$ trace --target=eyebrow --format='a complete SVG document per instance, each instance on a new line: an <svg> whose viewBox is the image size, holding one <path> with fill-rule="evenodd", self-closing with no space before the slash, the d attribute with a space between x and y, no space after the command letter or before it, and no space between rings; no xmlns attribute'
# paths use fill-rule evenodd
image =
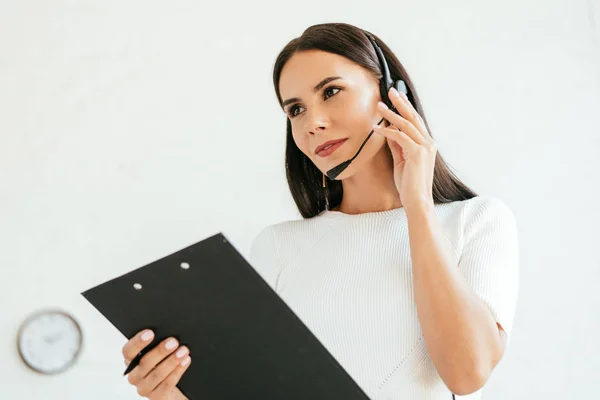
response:
<svg viewBox="0 0 600 400"><path fill-rule="evenodd" d="M332 76L324 79L317 84L313 89L314 92L318 92L321 88L330 82L338 79L342 79L342 77L338 76ZM300 98L295 97L286 100L282 103L282 107L284 107L289 104L292 103L300 101Z"/></svg>

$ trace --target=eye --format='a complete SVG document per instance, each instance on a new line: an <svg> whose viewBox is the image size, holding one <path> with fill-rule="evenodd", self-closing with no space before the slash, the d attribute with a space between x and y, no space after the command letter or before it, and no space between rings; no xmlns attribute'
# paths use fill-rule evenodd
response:
<svg viewBox="0 0 600 400"><path fill-rule="evenodd" d="M327 99L331 97L336 95L342 89L338 87L335 86L331 86L326 88L323 91L325 99ZM289 108L288 113L290 118L294 118L298 115L296 111L301 108L297 105L293 105L293 106Z"/></svg>
<svg viewBox="0 0 600 400"><path fill-rule="evenodd" d="M300 108L300 107L296 105L295 105L291 107L290 107L288 111L290 118L292 118L296 116L297 114L294 112Z"/></svg>
<svg viewBox="0 0 600 400"><path fill-rule="evenodd" d="M324 90L324 94L331 93L331 91L337 90L335 93L331 94L332 95L327 97L329 97L333 96L333 95L337 94L337 91L341 90L341 88L333 86L332 86L330 87L329 87Z"/></svg>

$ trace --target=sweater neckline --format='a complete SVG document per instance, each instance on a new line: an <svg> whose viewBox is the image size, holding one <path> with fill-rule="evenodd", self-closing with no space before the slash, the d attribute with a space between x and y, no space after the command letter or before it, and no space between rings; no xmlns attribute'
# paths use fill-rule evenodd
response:
<svg viewBox="0 0 600 400"><path fill-rule="evenodd" d="M333 217L343 219L374 219L381 218L400 219L404 219L406 216L406 212L404 207L399 207L394 209L379 211L375 211L356 214L350 214L344 213L340 211L326 210L322 211L320 215L323 216Z"/></svg>

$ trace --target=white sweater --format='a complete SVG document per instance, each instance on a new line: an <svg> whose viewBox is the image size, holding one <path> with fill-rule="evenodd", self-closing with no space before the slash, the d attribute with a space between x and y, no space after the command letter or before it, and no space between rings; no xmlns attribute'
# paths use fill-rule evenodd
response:
<svg viewBox="0 0 600 400"><path fill-rule="evenodd" d="M351 215L335 211L325 211L313 218L287 221L268 226L255 237L250 250L249 259L255 269L307 326L373 400L409 399L414 400L451 400L451 394L439 376L429 355L419 323L414 298L407 216L403 207L392 210ZM516 221L510 209L498 198L480 196L468 200L436 205L437 216L455 251L455 261L467 282L481 298L510 337L518 294L518 245ZM481 391L462 398L481 399Z"/></svg>

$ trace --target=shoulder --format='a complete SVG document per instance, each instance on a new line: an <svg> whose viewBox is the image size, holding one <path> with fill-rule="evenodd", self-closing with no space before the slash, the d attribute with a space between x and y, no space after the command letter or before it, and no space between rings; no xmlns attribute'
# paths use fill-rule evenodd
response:
<svg viewBox="0 0 600 400"><path fill-rule="evenodd" d="M265 226L261 228L252 240L251 249L256 249L267 246L275 246L277 242L280 242L280 239L296 231L298 226L297 221L284 221Z"/></svg>
<svg viewBox="0 0 600 400"><path fill-rule="evenodd" d="M516 235L517 231L517 223L515 215L506 202L499 198L494 196L478 196L466 201L464 206L461 211L461 217L465 234L477 232L495 231L509 234Z"/></svg>
<svg viewBox="0 0 600 400"><path fill-rule="evenodd" d="M298 254L303 252L316 238L314 233L319 229L315 227L321 222L314 219L292 220L280 222L268 225L260 229L256 235L252 239L248 258L251 264L255 269L274 290L277 290L277 285L278 277L284 266L291 259L295 258Z"/></svg>
<svg viewBox="0 0 600 400"><path fill-rule="evenodd" d="M451 243L457 258L465 250L465 246L482 248L488 245L514 246L518 240L518 232L516 219L514 214L506 202L498 197L487 195L482 195L469 199L440 204L436 206L436 211L444 232Z"/></svg>
<svg viewBox="0 0 600 400"><path fill-rule="evenodd" d="M253 237L250 248L250 258L254 259L260 256L265 253L269 253L275 250L275 244L274 240L277 229L277 223L272 225L268 225L260 229L257 234Z"/></svg>
<svg viewBox="0 0 600 400"><path fill-rule="evenodd" d="M498 197L488 195L486 196L478 196L465 201L465 215L475 219L493 215L508 219L514 219L514 215L511 209L506 202Z"/></svg>
<svg viewBox="0 0 600 400"><path fill-rule="evenodd" d="M511 264L518 256L519 239L517 222L513 212L506 202L496 196L479 196L463 201L456 205L457 209L457 239L456 244L463 259L470 253L475 257L488 257L505 260Z"/></svg>
<svg viewBox="0 0 600 400"><path fill-rule="evenodd" d="M323 225L331 222L319 217L313 217L313 218L283 221L268 225L259 230L252 240L252 247L262 247L267 245L274 246L281 249L288 248L290 243L295 248L302 247L303 243L310 244L312 238L318 237L320 232L323 232Z"/></svg>
<svg viewBox="0 0 600 400"><path fill-rule="evenodd" d="M449 223L459 226L463 231L477 226L489 224L516 225L516 219L514 213L504 200L494 196L486 195L484 196L477 196L470 199L452 202L438 205L438 213L441 218Z"/></svg>
<svg viewBox="0 0 600 400"><path fill-rule="evenodd" d="M277 225L269 225L259 230L252 240L248 256L248 260L252 266L275 291L277 278L281 269L281 265L279 251L275 242Z"/></svg>

